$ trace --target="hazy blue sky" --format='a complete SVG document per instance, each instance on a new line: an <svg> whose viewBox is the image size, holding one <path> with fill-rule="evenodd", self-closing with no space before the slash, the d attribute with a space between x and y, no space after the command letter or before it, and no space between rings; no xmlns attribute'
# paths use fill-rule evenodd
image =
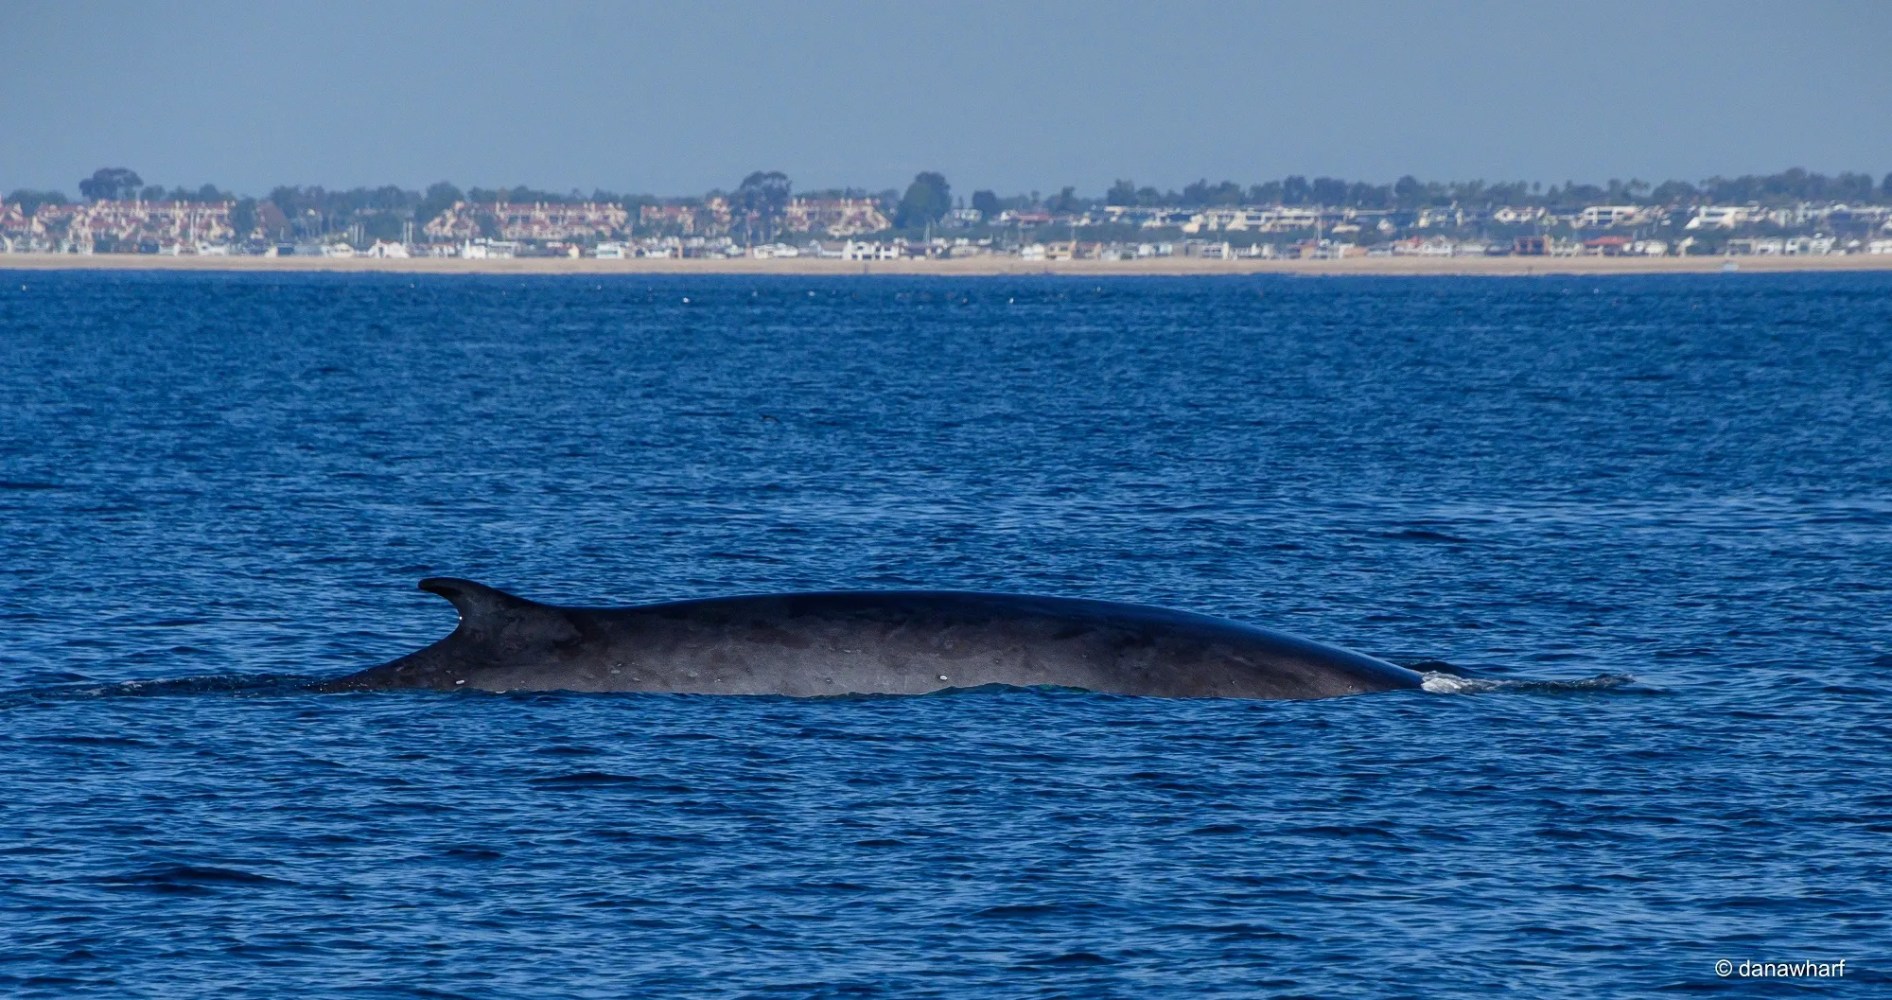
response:
<svg viewBox="0 0 1892 1000"><path fill-rule="evenodd" d="M78 2L3 1L0 24L0 190L52 186L69 192L97 166L130 166L151 183L223 186L258 194L275 184L511 185L682 194L735 185L750 169L783 169L799 188L901 186L922 168L944 171L956 192L1053 190L1068 183L1096 195L1118 177L1174 188L1200 177L1252 182L1292 173L1390 181L1404 172L1431 179L1682 179L1786 168L1892 172L1892 2L1716 2L923 3L763 2L677 4L307 0L298 3Z"/></svg>

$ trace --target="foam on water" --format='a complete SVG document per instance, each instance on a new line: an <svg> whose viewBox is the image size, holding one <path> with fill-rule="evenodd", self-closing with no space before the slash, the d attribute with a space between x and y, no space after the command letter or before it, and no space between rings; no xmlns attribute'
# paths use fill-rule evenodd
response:
<svg viewBox="0 0 1892 1000"><path fill-rule="evenodd" d="M1559 694L1624 689L1636 684L1636 678L1626 674L1600 674L1590 677L1561 680L1533 680L1489 678L1430 671L1422 673L1422 689L1428 693L1443 694L1512 693L1529 694Z"/></svg>

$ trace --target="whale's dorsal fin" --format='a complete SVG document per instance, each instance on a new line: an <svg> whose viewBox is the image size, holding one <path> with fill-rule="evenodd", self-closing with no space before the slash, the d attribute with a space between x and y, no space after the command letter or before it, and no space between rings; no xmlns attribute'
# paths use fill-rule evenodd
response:
<svg viewBox="0 0 1892 1000"><path fill-rule="evenodd" d="M476 639L497 637L514 626L530 622L553 641L562 641L577 633L560 609L528 600L473 581L443 576L420 580L419 589L442 596L454 605L460 616L459 630Z"/></svg>

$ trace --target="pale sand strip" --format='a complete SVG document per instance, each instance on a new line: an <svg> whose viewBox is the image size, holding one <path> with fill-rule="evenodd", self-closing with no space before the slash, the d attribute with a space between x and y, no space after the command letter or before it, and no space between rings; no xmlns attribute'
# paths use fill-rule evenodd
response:
<svg viewBox="0 0 1892 1000"><path fill-rule="evenodd" d="M1498 275L1502 276L1697 273L1720 272L1731 259L1741 273L1892 270L1892 255L1697 257L1465 257L1461 258L1359 257L1330 261L1205 260L1173 257L1128 261L1027 261L1007 257L859 262L803 258L749 259L648 259L528 258L489 260L427 257L404 259L220 256L0 254L0 270L91 270L384 273L388 274L777 275L1097 276L1116 275L1183 276L1266 274L1423 276Z"/></svg>

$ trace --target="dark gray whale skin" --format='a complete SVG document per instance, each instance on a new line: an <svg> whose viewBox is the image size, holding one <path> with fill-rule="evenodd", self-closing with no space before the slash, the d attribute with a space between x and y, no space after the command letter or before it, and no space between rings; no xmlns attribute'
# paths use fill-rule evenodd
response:
<svg viewBox="0 0 1892 1000"><path fill-rule="evenodd" d="M1131 604L1069 598L935 591L793 593L685 601L620 608L572 608L543 605L465 580L430 577L419 588L446 597L461 613L458 628L439 642L389 663L314 686L323 691L406 689L506 691L640 692L808 696L923 693L988 685L1071 687L1121 695L1266 699L1316 698L1421 686L1416 672L1349 650L1209 616Z"/></svg>

